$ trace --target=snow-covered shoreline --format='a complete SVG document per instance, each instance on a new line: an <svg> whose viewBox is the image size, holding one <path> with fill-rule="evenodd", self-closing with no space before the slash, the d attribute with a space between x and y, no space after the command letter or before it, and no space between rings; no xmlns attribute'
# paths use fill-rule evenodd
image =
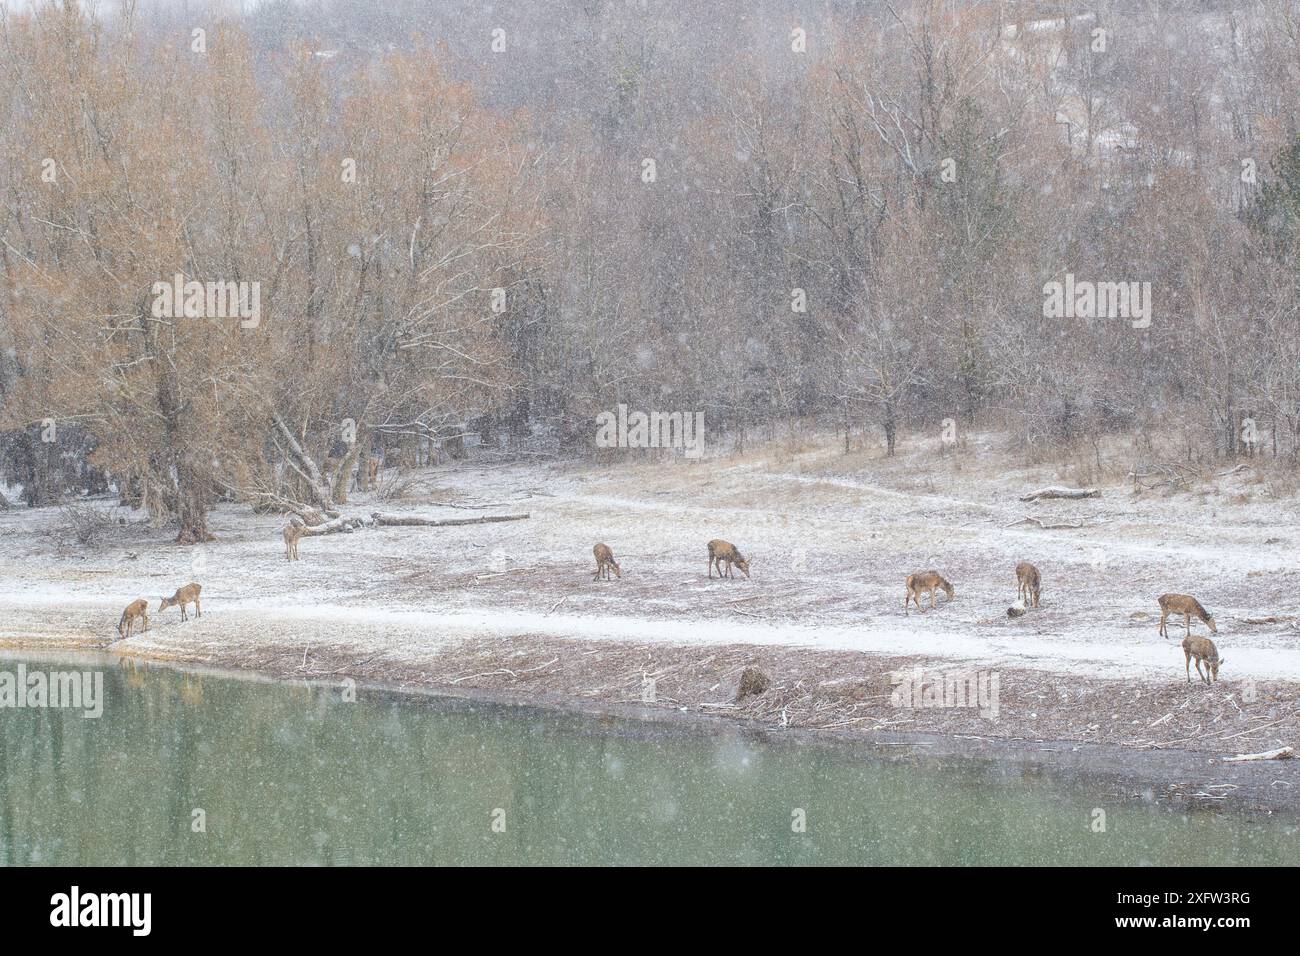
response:
<svg viewBox="0 0 1300 956"><path fill-rule="evenodd" d="M1195 712L1203 700L1230 701L1240 714L1263 686L1282 709L1262 741L1294 742L1296 685L1300 683L1300 633L1285 619L1297 612L1296 573L1287 568L1296 503L1263 499L1262 490L1236 484L1181 496L1134 498L1125 487L1106 487L1100 499L1021 503L1021 492L1064 477L1047 468L1010 472L991 442L973 441L961 457L940 458L921 446L895 460L840 456L832 445L795 454L689 463L679 460L594 466L563 462L490 466L474 462L429 470L420 496L407 500L354 499L346 510L465 516L466 504L501 503L500 511L528 511L527 521L443 528L387 527L302 539L299 562L284 561L280 518L224 505L211 516L217 541L196 548L171 544L165 530L126 525L120 538L83 549L59 531L58 509L13 510L0 514L0 646L50 649L90 647L110 641L122 606L140 596L150 600L151 630L109 648L117 655L246 667L271 659L363 661L371 679L430 681L428 674L493 688L476 672L511 674L555 660L608 662L599 692L611 699L637 700L640 677L617 670L635 656L653 673L655 660L716 653L780 662L796 683L806 671L835 684L838 671L861 664L873 682L900 661L1024 674L1022 686L1091 687L1180 697L1179 711ZM1157 635L1156 594L1189 590L1215 613L1224 668L1214 688L1186 684L1179 620L1167 640ZM931 566L956 584L956 599L930 612L903 614L903 577ZM735 541L752 561L752 578L723 581L707 578L705 542L715 536ZM1004 609L1015 598L1014 563L1027 558L1043 571L1043 607L1009 621ZM204 616L182 624L176 609L157 614L158 598L191 579L203 583ZM595 583L590 549L597 539L611 544L623 567L622 580ZM724 700L727 671L695 686L699 706ZM1027 515L1079 528L1048 530L1018 521ZM1043 705L1070 732L1071 705ZM581 693L580 685L561 681L538 692ZM1280 622L1252 626L1241 619L1268 615ZM1158 733L1132 737L1162 743Z"/></svg>

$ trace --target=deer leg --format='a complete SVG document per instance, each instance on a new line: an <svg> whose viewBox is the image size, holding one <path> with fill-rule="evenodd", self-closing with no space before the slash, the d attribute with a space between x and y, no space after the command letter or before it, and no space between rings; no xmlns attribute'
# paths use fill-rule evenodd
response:
<svg viewBox="0 0 1300 956"><path fill-rule="evenodd" d="M712 579L713 573L714 560L715 560L714 556L710 552L709 561L709 578Z"/></svg>
<svg viewBox="0 0 1300 956"><path fill-rule="evenodd" d="M195 599L196 611L196 617L201 617L201 601L197 598Z"/></svg>
<svg viewBox="0 0 1300 956"><path fill-rule="evenodd" d="M1190 652L1185 652L1185 660L1187 679L1187 683L1191 683L1190 678L1190 665L1191 657Z"/></svg>
<svg viewBox="0 0 1300 956"><path fill-rule="evenodd" d="M1185 613L1185 623L1186 637L1190 637L1190 612ZM1199 658L1198 660L1198 671L1199 669Z"/></svg>
<svg viewBox="0 0 1300 956"><path fill-rule="evenodd" d="M1161 617L1159 625L1159 635L1166 638L1168 637L1167 632L1166 622L1168 614L1167 610L1162 609Z"/></svg>

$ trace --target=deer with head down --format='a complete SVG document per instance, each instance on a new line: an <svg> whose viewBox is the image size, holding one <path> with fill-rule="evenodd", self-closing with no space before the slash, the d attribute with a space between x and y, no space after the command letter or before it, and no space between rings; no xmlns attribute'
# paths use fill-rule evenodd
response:
<svg viewBox="0 0 1300 956"><path fill-rule="evenodd" d="M605 543L597 543L593 548L593 553L597 563L596 573L593 580L603 579L608 580L611 570L616 578L621 578L621 569L614 557L612 550Z"/></svg>
<svg viewBox="0 0 1300 956"><path fill-rule="evenodd" d="M163 597L160 604L159 613L172 606L180 606L182 622L188 620L186 609L186 604L193 603L196 609L196 617L201 615L201 608L200 599L201 585L193 582L179 588L172 597Z"/></svg>
<svg viewBox="0 0 1300 956"><path fill-rule="evenodd" d="M1198 674L1205 683L1210 684L1218 679L1219 668L1226 662L1220 658L1216 647L1210 639L1202 637L1192 637L1188 635L1182 642L1185 657L1187 680L1190 684L1190 666L1192 659L1196 660ZM1206 663L1206 672L1202 672L1202 662Z"/></svg>
<svg viewBox="0 0 1300 956"><path fill-rule="evenodd" d="M1039 596L1041 585L1041 579L1039 571L1033 564L1026 562L1020 562L1016 567L1016 573L1018 585L1018 600L1023 600L1027 607L1032 600L1032 606L1036 608L1039 606Z"/></svg>
<svg viewBox="0 0 1300 956"><path fill-rule="evenodd" d="M749 561L745 559L734 545L722 539L715 539L708 542L709 568L709 577L712 578L715 564L719 573L719 577L734 577L732 570L733 564L740 569L748 580L749 576ZM723 566L724 561L726 565L726 570L724 575Z"/></svg>
<svg viewBox="0 0 1300 956"><path fill-rule="evenodd" d="M906 614L910 603L914 600L919 611L924 611L920 601L920 594L924 591L928 591L930 599L930 609L935 608L935 590L944 590L949 602L955 597L955 587L939 574L933 570L911 574L906 579L906 590L904 608Z"/></svg>
<svg viewBox="0 0 1300 956"><path fill-rule="evenodd" d="M117 631L121 639L128 639L134 631L134 625L137 620L142 621L142 632L149 630L147 612L148 603L146 599L141 598L134 601L127 606L121 616L117 627Z"/></svg>
<svg viewBox="0 0 1300 956"><path fill-rule="evenodd" d="M1189 595L1172 593L1159 596L1158 603L1161 609L1159 632L1161 636L1168 638L1166 620L1172 614L1183 614L1185 623L1186 636L1190 637L1190 619L1195 617L1206 623L1212 634L1217 634L1217 628L1213 615L1204 608L1197 599Z"/></svg>

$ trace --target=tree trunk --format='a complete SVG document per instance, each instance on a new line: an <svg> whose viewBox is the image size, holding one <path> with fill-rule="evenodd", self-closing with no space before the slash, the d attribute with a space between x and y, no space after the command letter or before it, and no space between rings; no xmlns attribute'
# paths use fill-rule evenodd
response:
<svg viewBox="0 0 1300 956"><path fill-rule="evenodd" d="M371 514L375 524L382 526L407 526L448 527L503 522L528 519L530 515L526 513L522 514L484 516L473 518L432 519L415 516L389 515L376 512Z"/></svg>
<svg viewBox="0 0 1300 956"><path fill-rule="evenodd" d="M332 492L333 501L339 505L348 504L348 494L354 469L356 465L363 442L359 439L354 442L342 461L335 475Z"/></svg>
<svg viewBox="0 0 1300 956"><path fill-rule="evenodd" d="M177 462L176 512L180 527L176 541L180 544L192 544L215 540L207 528L206 518L211 502L211 489L204 476L199 474L182 454Z"/></svg>
<svg viewBox="0 0 1300 956"><path fill-rule="evenodd" d="M291 466L303 479L311 502L327 514L336 515L337 511L330 489L314 460L305 450L279 414L274 412L273 421L289 449L289 461Z"/></svg>

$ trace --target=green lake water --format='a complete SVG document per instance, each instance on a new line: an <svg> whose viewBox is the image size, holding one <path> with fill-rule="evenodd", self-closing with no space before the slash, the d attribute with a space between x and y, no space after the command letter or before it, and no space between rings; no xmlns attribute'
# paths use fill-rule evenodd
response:
<svg viewBox="0 0 1300 956"><path fill-rule="evenodd" d="M358 689L356 702L346 702L340 689L181 673L170 669L27 660L31 670L100 669L104 676L104 711L97 720L68 709L0 708L0 865L273 864L1029 864L1060 865L1300 864L1300 831L1294 819L1252 820L1228 814L1175 812L1116 794L1114 786L1085 777L1055 778L984 762L874 759L848 747L764 743L737 732L711 733L486 704ZM1106 832L1093 832L1094 808L1106 812ZM15 671L17 658L0 658L0 671Z"/></svg>

